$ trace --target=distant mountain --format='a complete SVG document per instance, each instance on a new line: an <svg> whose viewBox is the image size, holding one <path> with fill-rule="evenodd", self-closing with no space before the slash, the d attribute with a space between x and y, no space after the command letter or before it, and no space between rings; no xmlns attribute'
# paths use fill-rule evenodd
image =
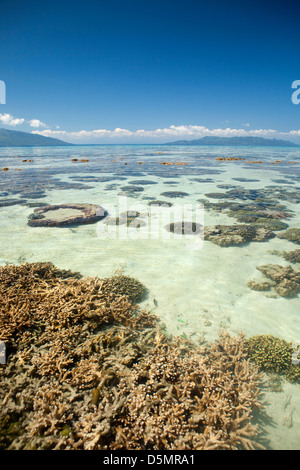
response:
<svg viewBox="0 0 300 470"><path fill-rule="evenodd" d="M65 142L61 140L42 136L42 135L28 133L26 132L14 131L0 128L0 147L11 147L34 146L63 146L74 145Z"/></svg>
<svg viewBox="0 0 300 470"><path fill-rule="evenodd" d="M232 146L255 146L292 147L299 147L299 145L285 140L272 139L268 139L261 137L222 137L206 136L200 139L188 140L181 140L173 142L169 142L168 145L199 145Z"/></svg>

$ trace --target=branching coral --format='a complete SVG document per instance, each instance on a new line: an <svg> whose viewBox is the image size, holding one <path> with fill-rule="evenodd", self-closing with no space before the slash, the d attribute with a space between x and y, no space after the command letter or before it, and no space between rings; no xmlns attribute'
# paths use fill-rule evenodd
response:
<svg viewBox="0 0 300 470"><path fill-rule="evenodd" d="M132 304L118 275L111 279L83 278L68 271L60 271L48 262L0 268L0 337L7 345L7 364L1 367L0 449L149 449L251 449L260 446L256 441L257 427L251 424L252 411L260 406L258 386L261 379L257 367L249 363L243 335L233 339L225 332L218 341L202 349L182 339L172 339L161 330L156 317ZM135 302L140 289L134 285L132 298Z"/></svg>

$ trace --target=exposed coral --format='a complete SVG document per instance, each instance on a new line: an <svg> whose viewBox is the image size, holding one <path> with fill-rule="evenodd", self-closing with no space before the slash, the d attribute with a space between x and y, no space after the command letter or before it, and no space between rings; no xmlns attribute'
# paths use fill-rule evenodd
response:
<svg viewBox="0 0 300 470"><path fill-rule="evenodd" d="M258 227L247 225L218 225L214 226L209 226L204 228L204 239L212 242L222 247L235 246L235 245L239 246L251 241L261 242L274 237L273 232L262 227Z"/></svg>
<svg viewBox="0 0 300 470"><path fill-rule="evenodd" d="M33 214L29 215L28 225L32 227L52 226L53 227L63 227L72 225L91 224L99 221L105 217L106 211L100 206L93 204L81 204L71 203L69 204L51 205L40 207L35 209Z"/></svg>
<svg viewBox="0 0 300 470"><path fill-rule="evenodd" d="M254 336L246 340L249 358L264 371L284 375L286 379L292 382L300 382L300 366L293 363L292 358L294 351L291 343L289 343L283 339L278 338L271 335L260 335Z"/></svg>
<svg viewBox="0 0 300 470"><path fill-rule="evenodd" d="M161 330L156 317L132 305L126 295L120 295L115 281L81 277L68 271L60 270L49 263L37 263L0 267L0 339L7 344L7 364L1 367L0 449L42 450L47 449L85 450L144 449L150 450L169 449L252 449L260 446L257 440L258 428L251 423L253 410L261 407L258 388L261 378L257 367L248 361L244 336L232 337L225 333L213 344L200 348L182 339L172 339Z"/></svg>
<svg viewBox="0 0 300 470"><path fill-rule="evenodd" d="M179 166L185 166L189 164L185 162L160 162L161 165L174 166L172 165Z"/></svg>
<svg viewBox="0 0 300 470"><path fill-rule="evenodd" d="M215 160L218 161L242 161L246 159L239 157L238 157L216 157Z"/></svg>

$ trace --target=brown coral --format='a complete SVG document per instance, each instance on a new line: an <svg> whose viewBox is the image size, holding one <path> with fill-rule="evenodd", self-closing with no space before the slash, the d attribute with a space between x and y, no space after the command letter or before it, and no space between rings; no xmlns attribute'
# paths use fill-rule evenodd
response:
<svg viewBox="0 0 300 470"><path fill-rule="evenodd" d="M282 297L295 297L300 291L300 271L294 271L291 266L284 266L269 264L267 265L263 265L256 268L268 278L272 280L272 284L269 284L269 287L274 286L274 290ZM249 281L248 286L253 289L257 285L256 281ZM254 289L255 290L267 290L265 289ZM263 281L263 285L267 284L269 283L264 282Z"/></svg>
<svg viewBox="0 0 300 470"><path fill-rule="evenodd" d="M107 214L103 207L93 204L86 204L70 203L68 204L52 205L36 208L33 214L29 215L28 225L32 227L41 227L45 226L56 227L62 227L81 224L91 224L103 219Z"/></svg>
<svg viewBox="0 0 300 470"><path fill-rule="evenodd" d="M110 290L116 283L94 278L83 278L77 273L58 269L49 262L0 267L0 339L7 344L7 364L0 369L2 375L0 422L0 449L149 449L251 449L260 445L256 442L257 428L251 424L252 409L260 407L258 385L260 378L256 367L248 362L243 335L233 338L224 333L217 342L204 348L198 348L182 339L175 340L165 334L158 325L156 317L132 305L127 296Z"/></svg>

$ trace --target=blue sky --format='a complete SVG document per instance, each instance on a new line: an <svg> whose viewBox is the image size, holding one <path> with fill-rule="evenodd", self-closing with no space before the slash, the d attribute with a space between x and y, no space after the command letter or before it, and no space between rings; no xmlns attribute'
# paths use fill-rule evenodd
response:
<svg viewBox="0 0 300 470"><path fill-rule="evenodd" d="M229 1L175 0L77 1L53 0L48 2L15 0L1 5L0 36L0 79L6 83L6 104L0 104L0 126L10 129L40 133L78 143L166 142L183 138L191 139L208 135L258 135L288 139L300 143L300 106L292 103L292 82L300 79L299 45L300 41L300 5L292 1Z"/></svg>

